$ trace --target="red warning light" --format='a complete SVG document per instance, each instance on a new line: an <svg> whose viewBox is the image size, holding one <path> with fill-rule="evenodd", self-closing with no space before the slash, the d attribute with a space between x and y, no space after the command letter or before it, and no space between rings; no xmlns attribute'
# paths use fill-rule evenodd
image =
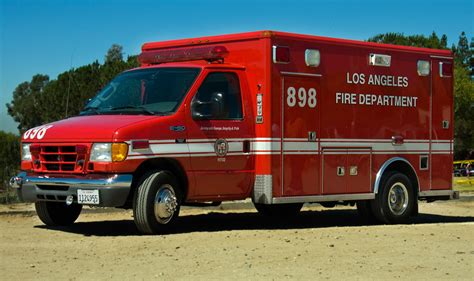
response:
<svg viewBox="0 0 474 281"><path fill-rule="evenodd" d="M223 46L210 46L208 47L200 47L188 48L169 50L158 50L144 51L139 55L138 59L141 64L156 64L168 62L178 62L183 61L204 60L211 61L222 60L229 55L229 51Z"/></svg>

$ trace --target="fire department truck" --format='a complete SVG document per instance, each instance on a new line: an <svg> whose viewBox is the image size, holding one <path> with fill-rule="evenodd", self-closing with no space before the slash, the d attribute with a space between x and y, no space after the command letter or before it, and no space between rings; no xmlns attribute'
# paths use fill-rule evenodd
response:
<svg viewBox="0 0 474 281"><path fill-rule="evenodd" d="M34 202L38 216L47 225L69 225L78 218L83 205L132 208L135 224L142 234L166 232L174 226L182 205L214 205L224 201L250 198L260 214L278 217L296 215L305 203L317 202L329 207L339 204L356 204L360 213L384 223L402 223L418 213L418 200L434 201L458 198L459 194L452 189L453 131L453 56L450 51L389 45L271 31L245 33L149 43L144 43L139 59L141 66L120 74L95 96L78 116L30 129L22 135L21 172L10 181L25 202Z"/></svg>

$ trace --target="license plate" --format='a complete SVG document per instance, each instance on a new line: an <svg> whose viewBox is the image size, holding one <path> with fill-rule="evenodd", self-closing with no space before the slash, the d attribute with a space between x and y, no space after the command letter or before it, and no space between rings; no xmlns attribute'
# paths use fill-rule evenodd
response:
<svg viewBox="0 0 474 281"><path fill-rule="evenodd" d="M96 205L100 203L99 196L99 190L77 190L78 205L79 204L92 204Z"/></svg>

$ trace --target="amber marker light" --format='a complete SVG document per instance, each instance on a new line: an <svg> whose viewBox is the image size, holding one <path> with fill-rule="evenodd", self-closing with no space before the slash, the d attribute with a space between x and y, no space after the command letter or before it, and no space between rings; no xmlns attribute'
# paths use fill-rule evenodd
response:
<svg viewBox="0 0 474 281"><path fill-rule="evenodd" d="M127 156L128 152L128 144L126 143L112 143L112 150L111 148L112 154L112 162L120 162L125 160Z"/></svg>

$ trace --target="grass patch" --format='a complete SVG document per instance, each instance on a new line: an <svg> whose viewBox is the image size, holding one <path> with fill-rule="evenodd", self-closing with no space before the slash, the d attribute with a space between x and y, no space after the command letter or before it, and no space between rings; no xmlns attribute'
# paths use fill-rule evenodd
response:
<svg viewBox="0 0 474 281"><path fill-rule="evenodd" d="M474 177L454 177L453 180L453 190L459 191L462 192L474 192Z"/></svg>
<svg viewBox="0 0 474 281"><path fill-rule="evenodd" d="M0 190L0 204L7 204L20 202L15 190L7 189L9 190Z"/></svg>

